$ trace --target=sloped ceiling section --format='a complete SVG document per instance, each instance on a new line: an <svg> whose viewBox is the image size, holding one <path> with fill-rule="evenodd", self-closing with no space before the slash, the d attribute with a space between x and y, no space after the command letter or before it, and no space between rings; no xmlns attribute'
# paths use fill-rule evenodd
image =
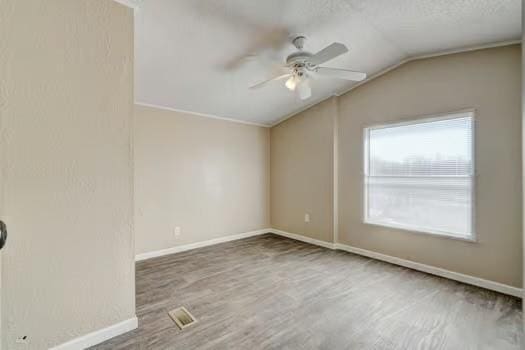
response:
<svg viewBox="0 0 525 350"><path fill-rule="evenodd" d="M286 56L295 50L288 38L295 33L307 36L305 50L315 52L336 41L344 43L351 49L348 53L324 65L362 71L372 75L409 57L465 47L521 39L521 0L268 0L262 1L248 0L143 0L136 12L135 40L136 60L136 102L140 103L268 125L329 96L348 90L355 83L334 79L320 79L313 83L313 97L303 102L283 86L283 82L275 82L262 89L250 91L249 86L271 76L277 64L283 63Z"/></svg>

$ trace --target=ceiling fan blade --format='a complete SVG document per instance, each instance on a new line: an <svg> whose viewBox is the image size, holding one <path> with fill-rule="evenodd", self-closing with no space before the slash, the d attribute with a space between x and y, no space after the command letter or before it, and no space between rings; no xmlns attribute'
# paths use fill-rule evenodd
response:
<svg viewBox="0 0 525 350"><path fill-rule="evenodd" d="M366 73L359 72L343 69L332 68L324 67L318 67L316 70L317 76L322 77L330 77L349 80L354 81L361 81L367 78Z"/></svg>
<svg viewBox="0 0 525 350"><path fill-rule="evenodd" d="M250 89L258 89L263 87L270 82L275 81L281 80L287 78L291 76L293 74L288 73L286 74L279 75L264 81L258 83L252 86L250 86Z"/></svg>
<svg viewBox="0 0 525 350"><path fill-rule="evenodd" d="M318 65L335 58L336 57L345 53L348 52L348 48L343 44L335 42L318 52L308 59L308 62L314 65Z"/></svg>
<svg viewBox="0 0 525 350"><path fill-rule="evenodd" d="M282 66L282 59L275 57L277 52L283 48L289 41L290 33L286 28L279 28L271 30L266 30L261 29L254 34L250 45L246 47L244 51L238 55L223 63L220 67L225 70L229 71L238 69L249 61L257 60L263 63L270 61L273 66L277 62Z"/></svg>
<svg viewBox="0 0 525 350"><path fill-rule="evenodd" d="M305 100L311 97L312 93L311 88L309 82L309 80L304 80L299 83L296 89L298 95L301 100Z"/></svg>

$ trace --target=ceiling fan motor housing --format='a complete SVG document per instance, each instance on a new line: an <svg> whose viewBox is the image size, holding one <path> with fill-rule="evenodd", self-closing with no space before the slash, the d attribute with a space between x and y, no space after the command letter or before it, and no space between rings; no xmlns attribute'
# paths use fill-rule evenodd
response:
<svg viewBox="0 0 525 350"><path fill-rule="evenodd" d="M301 64L305 65L307 61L312 55L311 53L304 51L299 51L291 54L287 57L286 61L287 65Z"/></svg>
<svg viewBox="0 0 525 350"><path fill-rule="evenodd" d="M311 52L303 51L303 49L306 38L304 35L298 35L292 40L292 44L295 46L298 51L291 54L286 58L286 64L291 67L295 69L300 69L304 67L308 68L308 59L314 55Z"/></svg>

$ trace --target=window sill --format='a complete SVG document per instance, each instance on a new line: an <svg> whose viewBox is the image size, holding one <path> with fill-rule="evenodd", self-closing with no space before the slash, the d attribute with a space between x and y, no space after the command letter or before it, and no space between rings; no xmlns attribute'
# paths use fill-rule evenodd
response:
<svg viewBox="0 0 525 350"><path fill-rule="evenodd" d="M436 237L462 241L472 243L477 243L476 235L474 234L468 236L456 234L437 231L427 230L420 229L408 226L399 225L382 223L382 222L365 219L364 223L369 225L376 226L398 230L416 234Z"/></svg>

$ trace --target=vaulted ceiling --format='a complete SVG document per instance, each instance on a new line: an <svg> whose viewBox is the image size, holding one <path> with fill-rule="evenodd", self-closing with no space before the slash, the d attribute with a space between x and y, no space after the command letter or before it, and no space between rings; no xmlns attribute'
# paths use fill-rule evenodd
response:
<svg viewBox="0 0 525 350"><path fill-rule="evenodd" d="M315 52L336 41L345 44L351 51L323 65L362 71L371 75L408 57L453 49L519 39L521 35L521 0L263 0L143 0L136 14L135 36L136 46L136 102L268 125L331 95L347 90L355 83L336 79L319 79L312 84L313 96L304 102L284 86L284 81L274 82L259 90L249 90L249 86L267 78L275 72L274 62L284 62L284 58L295 50L289 40L289 35L300 34L307 36L305 50Z"/></svg>

